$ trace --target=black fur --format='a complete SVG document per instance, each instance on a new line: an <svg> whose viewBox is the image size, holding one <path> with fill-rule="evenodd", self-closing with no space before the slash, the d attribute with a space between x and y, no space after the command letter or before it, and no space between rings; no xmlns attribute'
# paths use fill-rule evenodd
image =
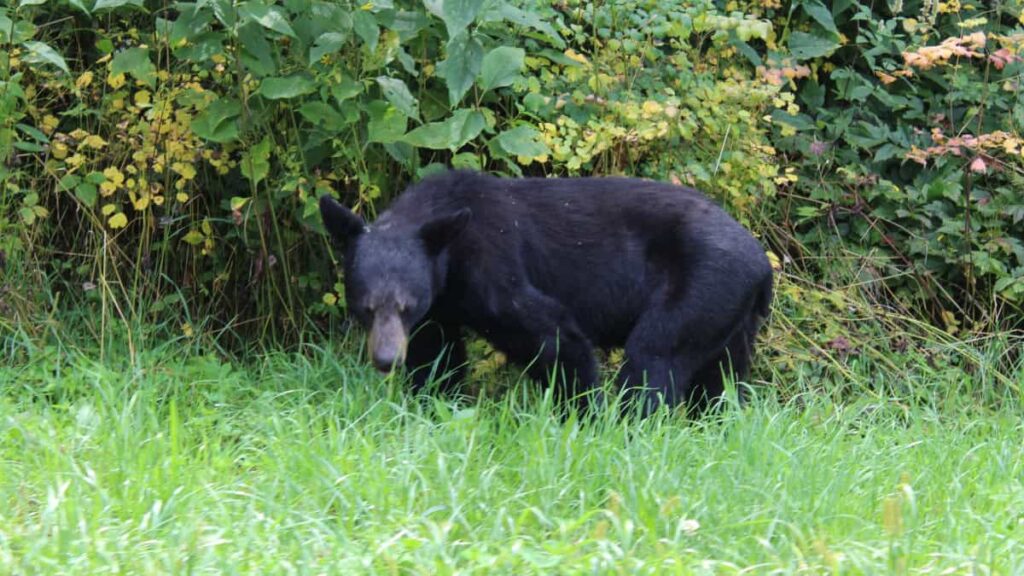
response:
<svg viewBox="0 0 1024 576"><path fill-rule="evenodd" d="M405 360L419 386L427 377L422 367L440 358L440 372L455 371L449 383L458 382L465 357L460 328L472 328L515 362L529 366L530 376L546 381L554 367L561 367L558 393L586 405L586 393L597 384L598 372L592 348L624 347L626 363L620 375L633 396L641 396L645 414L660 403L702 405L723 393L722 370L744 377L749 370L755 335L768 312L772 293L772 270L761 245L721 208L695 190L651 181L624 178L504 179L471 172L454 171L431 177L409 188L370 226L326 196L320 203L327 229L346 246L346 292L350 309L366 325L398 313L411 336ZM384 370L396 354L385 352L374 361Z"/></svg>

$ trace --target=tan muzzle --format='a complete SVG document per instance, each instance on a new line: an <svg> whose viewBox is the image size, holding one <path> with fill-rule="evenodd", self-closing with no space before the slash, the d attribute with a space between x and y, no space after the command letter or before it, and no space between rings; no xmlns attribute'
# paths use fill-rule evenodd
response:
<svg viewBox="0 0 1024 576"><path fill-rule="evenodd" d="M368 339L368 348L371 360L376 368L382 372L390 372L394 366L404 365L408 340L406 332L400 318L397 314L379 315L374 318Z"/></svg>

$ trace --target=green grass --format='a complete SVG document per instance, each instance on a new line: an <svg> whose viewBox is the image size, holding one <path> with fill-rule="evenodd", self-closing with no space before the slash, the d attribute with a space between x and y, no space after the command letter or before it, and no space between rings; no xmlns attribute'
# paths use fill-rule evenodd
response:
<svg viewBox="0 0 1024 576"><path fill-rule="evenodd" d="M400 381L384 380L348 354L308 346L301 355L266 354L255 364L233 366L208 356L188 356L170 345L141 352L134 362L90 360L97 355L36 349L29 360L0 370L0 574L331 573L681 573L1021 573L1024 569L1024 414L1013 387L1001 386L984 371L904 364L903 396L869 389L839 398L825 391L839 384L796 374L772 374L798 393L785 402L766 389L750 404L695 423L663 414L641 423L602 418L585 424L555 416L549 402L523 385L478 401L453 402L404 394ZM869 379L876 367L853 365L852 372Z"/></svg>

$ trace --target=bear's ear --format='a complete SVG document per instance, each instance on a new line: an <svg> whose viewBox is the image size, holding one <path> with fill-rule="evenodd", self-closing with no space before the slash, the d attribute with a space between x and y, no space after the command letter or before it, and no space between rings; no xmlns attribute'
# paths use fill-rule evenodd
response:
<svg viewBox="0 0 1024 576"><path fill-rule="evenodd" d="M464 230L471 216L471 209L463 208L451 214L437 218L423 225L420 230L420 236L431 253L436 254L440 252Z"/></svg>
<svg viewBox="0 0 1024 576"><path fill-rule="evenodd" d="M320 199L319 204L322 217L325 227L332 237L343 244L346 244L364 231L366 225L362 219L340 204L329 195L325 194Z"/></svg>

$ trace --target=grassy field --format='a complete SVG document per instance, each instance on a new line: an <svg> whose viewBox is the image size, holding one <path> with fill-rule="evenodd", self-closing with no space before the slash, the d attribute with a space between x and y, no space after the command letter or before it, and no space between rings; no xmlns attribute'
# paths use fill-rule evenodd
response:
<svg viewBox="0 0 1024 576"><path fill-rule="evenodd" d="M97 362L98 353L40 349L0 370L0 574L192 573L488 573L844 573L1019 574L1024 572L1024 419L1013 374L907 364L900 394L867 389L839 398L827 391L839 385L796 373L767 375L773 379L791 378L785 400L766 386L750 404L695 423L663 414L641 423L605 419L584 423L555 416L549 402L525 384L480 400L458 402L410 396L345 353L309 346L292 355L268 354L251 363L234 365L166 345L138 353L133 361L107 348L111 361ZM871 378L877 367L862 363L847 375Z"/></svg>

